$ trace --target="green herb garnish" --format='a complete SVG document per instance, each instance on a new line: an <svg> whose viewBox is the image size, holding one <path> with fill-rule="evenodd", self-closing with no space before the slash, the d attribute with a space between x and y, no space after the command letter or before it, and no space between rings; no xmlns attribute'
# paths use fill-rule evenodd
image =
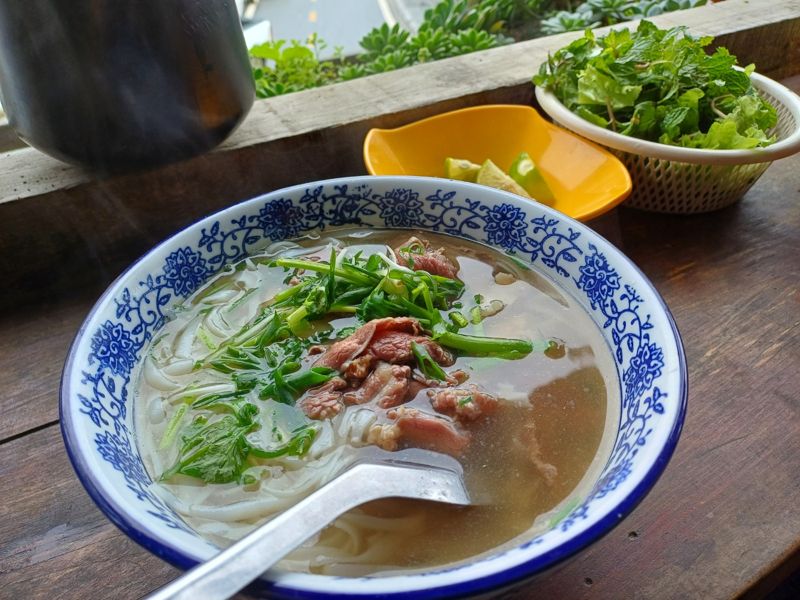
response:
<svg viewBox="0 0 800 600"><path fill-rule="evenodd" d="M307 452L317 432L317 426L308 422L298 410L290 407L276 408L274 403L272 411L261 410L252 403L245 402L233 412L211 422L209 415L199 415L184 429L178 458L174 465L162 474L161 481L167 480L177 474L199 478L208 483L226 483L241 481L242 475L247 466L247 458L251 455L262 458L273 458L285 455L301 455Z"/></svg>
<svg viewBox="0 0 800 600"><path fill-rule="evenodd" d="M420 370L427 378L442 381L446 380L447 376L441 367L430 355L426 348L417 342L412 342L411 347L412 353L417 361Z"/></svg>
<svg viewBox="0 0 800 600"><path fill-rule="evenodd" d="M536 85L549 88L566 107L588 121L621 134L661 143L693 148L718 149L745 149L767 146L776 140L769 132L777 123L777 113L772 105L760 97L750 81L753 64L741 70L733 69L737 59L721 46L711 55L704 50L713 41L712 37L692 38L682 26L663 31L649 21L642 21L636 31L613 30L603 37L597 37L588 29L582 37L550 56L533 80Z"/></svg>
<svg viewBox="0 0 800 600"><path fill-rule="evenodd" d="M469 325L465 316L453 307L465 290L463 282L400 265L387 254L350 255L332 248L329 262L298 258L283 258L270 262L270 266L284 269L293 285L275 295L255 317L228 340L218 344L206 344L211 352L195 365L195 370L209 370L233 383L232 389L203 395L184 389L185 401L170 421L161 442L162 449L178 446L176 463L161 476L164 481L179 473L211 483L243 482L244 472L256 460L288 455L302 456L309 450L319 427L294 405L302 394L331 380L338 372L334 369L304 364L306 351L311 345L350 335L355 328L325 329L312 334L323 320L340 314L353 315L362 323L381 317L415 317L431 339L464 355L489 356L499 359L518 359L534 350L531 341L461 334L459 330ZM423 345L415 342L410 346L421 372L428 378L444 381L448 376ZM202 412L181 428L189 409ZM422 247L409 247L409 254L425 251ZM256 483L252 473L245 478L249 484Z"/></svg>

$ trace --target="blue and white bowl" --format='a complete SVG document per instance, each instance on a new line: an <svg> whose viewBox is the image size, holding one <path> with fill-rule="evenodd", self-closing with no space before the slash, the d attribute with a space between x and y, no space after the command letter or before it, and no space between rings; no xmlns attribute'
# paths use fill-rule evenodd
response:
<svg viewBox="0 0 800 600"><path fill-rule="evenodd" d="M272 572L261 585L277 597L360 598L381 594L385 598L460 598L491 593L516 586L588 546L620 522L641 501L663 471L677 443L686 409L687 377L684 354L677 329L661 297L640 271L618 250L587 227L547 207L498 190L449 180L411 177L354 177L313 183L277 191L227 209L198 222L154 248L115 281L92 309L72 345L63 374L60 404L62 431L74 469L93 500L120 529L153 553L183 569L210 558L218 549L192 531L154 492L137 447L131 405L133 383L130 378L146 344L163 323L168 307L188 296L225 265L238 260L264 244L341 226L406 228L440 232L475 240L530 261L535 267L580 302L602 332L614 356L620 384L620 418L611 456L587 499L554 528L524 543L467 564L410 575L355 579Z"/></svg>

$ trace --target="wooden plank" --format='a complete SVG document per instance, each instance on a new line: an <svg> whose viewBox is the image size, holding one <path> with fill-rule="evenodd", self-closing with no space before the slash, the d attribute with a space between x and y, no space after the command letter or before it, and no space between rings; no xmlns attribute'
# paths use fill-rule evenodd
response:
<svg viewBox="0 0 800 600"><path fill-rule="evenodd" d="M496 91L528 84L534 71L549 53L581 34L572 32L524 42L475 54L462 56L361 79L257 102L241 128L213 154L217 174L243 149L282 139L378 119L386 126L451 108L479 102L480 94L495 95ZM653 21L661 26L686 25L696 34L716 36L745 60L758 63L762 72L770 76L785 77L800 69L800 48L797 40L800 0L775 0L769 2L769 10L764 10L765 3L747 0L727 0L721 3L653 17ZM0 155L0 203L97 181L93 175L76 167L69 167L32 149ZM144 177L152 179L160 173L168 180L173 167L148 173ZM179 169L188 169L189 173L206 170L186 160Z"/></svg>
<svg viewBox="0 0 800 600"><path fill-rule="evenodd" d="M49 158L30 148L0 155L0 276L10 290L0 296L0 309L35 300L45 290L56 289L64 281L74 285L89 285L119 271L158 240L202 216L244 198L302 181L364 173L361 152L362 139L370 127L391 127L445 110L485 103L533 103L530 77L547 54L579 34L571 33L532 41L258 102L241 128L218 150L195 159L141 173L101 178ZM798 48L800 37L800 0L775 0L766 12L761 2L729 1L655 18L660 24L687 23L695 33L716 35L745 61L756 61L768 75L800 71ZM25 262L16 258L24 253Z"/></svg>
<svg viewBox="0 0 800 600"><path fill-rule="evenodd" d="M241 128L213 154L217 174L243 149L283 139L378 119L383 126L399 123L457 106L479 103L482 93L494 97L497 91L529 84L531 76L547 55L581 33L573 32L526 41L496 49L416 66L411 68L257 102ZM719 3L653 17L652 21L662 26L685 25L698 35L714 35L745 61L755 61L765 75L781 78L794 74L800 67L800 48L797 35L800 25L800 0L753 1L749 0L727 0ZM68 167L33 150L0 154L0 203L98 181L94 175L75 167ZM173 167L146 173L145 178L170 177ZM187 161L180 168L195 172L205 170Z"/></svg>
<svg viewBox="0 0 800 600"><path fill-rule="evenodd" d="M645 271L666 299L682 333L690 367L690 397L688 418L677 452L665 474L641 506L613 532L557 572L541 578L530 591L541 597L598 598L729 598L751 589L757 598L778 581L772 572L787 574L800 566L800 515L795 508L800 479L800 404L797 392L800 374L800 237L800 156L777 162L739 205L708 215L672 217L629 210L617 211L613 239ZM148 577L148 584L130 589L131 596L161 585L173 571L123 538L90 504L66 461L56 427L50 427L0 445L0 586L14 597L44 597L43 588L65 590L64 597L86 597L85 581L101 587L91 597L111 597L119 585L126 595L132 579ZM12 389L2 414L21 421L14 411L35 412L50 420L55 414L55 374L40 390L37 404L16 408L26 394L24 384ZM6 369L19 369L21 365L61 365L63 348L29 350L20 343L2 358ZM35 339L70 319L43 314L21 329ZM89 305L77 303L60 313L78 318ZM119 574L110 565L123 565Z"/></svg>
<svg viewBox="0 0 800 600"><path fill-rule="evenodd" d="M0 556L0 597L50 600L54 598L138 598L177 575L178 571L144 550L121 533L94 505L77 479L67 458L58 427L53 426L0 446Z"/></svg>
<svg viewBox="0 0 800 600"><path fill-rule="evenodd" d="M0 441L58 420L58 392L62 367L70 344L91 305L103 290L101 286L85 288L77 297L51 297L38 304L35 308L24 307L13 312L0 313L0 386L0 398Z"/></svg>

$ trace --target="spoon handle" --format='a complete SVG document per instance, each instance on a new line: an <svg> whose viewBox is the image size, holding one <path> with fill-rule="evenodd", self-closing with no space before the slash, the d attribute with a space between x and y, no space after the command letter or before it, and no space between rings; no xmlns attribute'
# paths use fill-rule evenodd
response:
<svg viewBox="0 0 800 600"><path fill-rule="evenodd" d="M208 561L197 566L149 596L149 600L215 600L229 598L279 561L290 552L345 512L363 503L383 497L411 497L453 502L446 494L442 497L432 490L447 490L460 485L460 477L449 471L429 470L397 465L359 464L336 478L291 508L282 513Z"/></svg>

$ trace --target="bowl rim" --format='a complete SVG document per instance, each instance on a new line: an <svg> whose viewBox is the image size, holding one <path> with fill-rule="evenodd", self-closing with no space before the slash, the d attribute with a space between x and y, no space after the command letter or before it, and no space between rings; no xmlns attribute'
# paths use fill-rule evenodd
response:
<svg viewBox="0 0 800 600"><path fill-rule="evenodd" d="M745 149L712 149L684 148L623 135L589 122L567 108L548 87L535 86L535 96L541 107L553 120L566 128L603 146L637 155L684 163L712 165L738 165L768 162L795 154L800 150L800 97L783 85L754 71L750 76L754 86L770 94L789 110L795 122L795 130L786 138L763 148Z"/></svg>
<svg viewBox="0 0 800 600"><path fill-rule="evenodd" d="M680 334L674 319L662 297L644 273L622 251L585 225L547 206L540 206L554 218L569 220L571 226L589 233L605 252L614 254L641 279L643 286L649 289L657 306L662 310L675 342L678 389L675 418L653 463L636 484L610 512L583 530L548 551L513 566L450 584L380 593L383 598L416 600L440 598L458 598L512 587L541 573L579 552L608 533L635 509L662 475L676 448L686 416L688 395L688 374L685 352ZM76 333L65 360L59 391L59 407L60 427L68 457L78 478L91 498L110 521L142 547L177 567L187 569L197 565L198 561L182 552L144 522L135 518L104 492L102 485L80 452L72 413L67 410L79 343L86 334L88 326L121 282L152 255L198 224L215 219L246 204L254 204L277 196L301 193L309 187L368 184L377 180L391 185L435 182L438 178L411 176L352 176L309 182L283 188L245 200L204 216L183 227L153 247L130 264L106 289L92 307ZM328 600L340 598L357 600L375 596L375 590L360 592L322 591L266 580L262 577L250 588L286 597ZM466 182L452 182L457 185L519 201L515 194ZM343 578L316 575L321 579L363 580L363 578ZM384 581L392 576L376 578ZM467 566L479 565L481 560ZM411 576L423 577L424 573Z"/></svg>
<svg viewBox="0 0 800 600"><path fill-rule="evenodd" d="M630 172L621 160L600 143L580 135L566 127L562 127L549 121L533 106L526 104L493 103L469 106L438 113L391 128L371 128L365 136L362 145L362 158L369 175L383 177L432 177L408 174L399 174L377 173L373 160L372 150L375 137L379 134L386 134L390 135L437 121L446 121L457 115L474 112L503 110L523 113L540 123L543 127L573 136L580 143L587 144L605 156L618 170L625 188L616 195L611 196L602 204L590 209L583 208L580 212L576 211L570 216L555 207L549 207L564 215L581 222L585 222L603 215L626 200L633 192L633 184ZM472 183L442 176L436 178L448 181L457 181L463 183Z"/></svg>

